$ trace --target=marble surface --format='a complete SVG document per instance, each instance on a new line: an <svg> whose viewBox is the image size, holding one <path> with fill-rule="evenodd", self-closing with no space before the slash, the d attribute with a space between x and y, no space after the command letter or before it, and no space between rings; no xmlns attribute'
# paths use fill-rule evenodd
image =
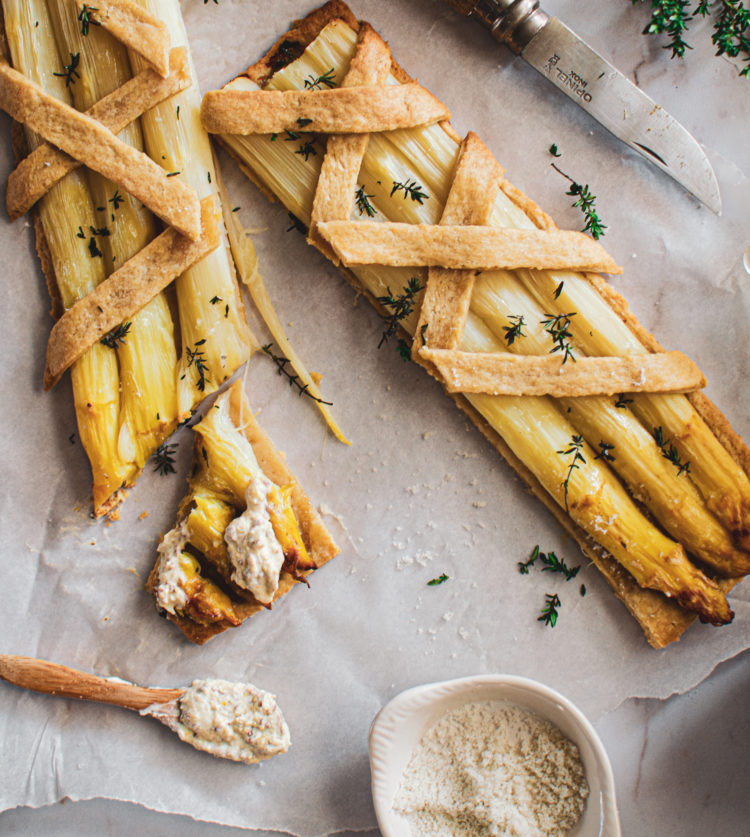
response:
<svg viewBox="0 0 750 837"><path fill-rule="evenodd" d="M747 833L750 807L746 776L750 774L750 719L745 709L750 685L750 651L718 666L708 679L688 693L661 700L630 699L595 723L613 762L625 835L685 836L711 834L720 837ZM750 145L747 141L747 129L750 125L750 82L736 78L736 69L726 60L713 58L708 22L695 23L689 39L694 47L686 62L669 61L659 42L639 35L648 16L646 6L633 8L629 0L546 0L545 9L561 18L658 100L709 149L713 158L729 161L741 172L750 176ZM0 814L0 835L67 835L125 837L135 831L167 837L214 837L249 832L157 813L134 805L104 800L65 802L39 809L22 808ZM529 68L527 84L548 100L555 95ZM574 105L559 96L562 119L581 120ZM608 26L604 28L597 22L595 10L606 6ZM504 52L498 51L498 63L514 60ZM376 831L358 833L371 837ZM414 0L391 0L402 4ZM424 4L439 9L433 1Z"/></svg>

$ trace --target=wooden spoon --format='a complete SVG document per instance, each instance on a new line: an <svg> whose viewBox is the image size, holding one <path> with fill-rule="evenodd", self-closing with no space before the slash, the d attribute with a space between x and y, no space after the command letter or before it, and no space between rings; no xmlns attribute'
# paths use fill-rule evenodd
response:
<svg viewBox="0 0 750 837"><path fill-rule="evenodd" d="M109 679L79 671L56 663L29 657L14 655L0 655L0 678L15 685L37 692L116 705L139 712L155 704L176 704L186 689L145 688L134 684Z"/></svg>
<svg viewBox="0 0 750 837"><path fill-rule="evenodd" d="M0 655L0 678L20 687L47 694L117 705L157 719L193 747L218 757L251 764L286 751L290 743L289 730L274 697L248 684L235 684L224 681L196 681L188 688L176 689L148 688L122 681L97 676L44 660L16 655ZM184 701L199 694L203 696L197 728L194 717L191 721L184 718ZM205 714L205 689L218 697L216 715ZM227 706L231 715L226 717Z"/></svg>

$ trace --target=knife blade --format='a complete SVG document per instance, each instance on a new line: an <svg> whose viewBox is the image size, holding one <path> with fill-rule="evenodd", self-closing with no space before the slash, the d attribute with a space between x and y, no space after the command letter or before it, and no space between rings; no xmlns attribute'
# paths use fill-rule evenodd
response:
<svg viewBox="0 0 750 837"><path fill-rule="evenodd" d="M721 199L718 183L710 162L699 144L686 129L564 24L541 10L539 0L447 0L457 11L478 21L488 28L495 39L509 47L619 139L667 174L717 214L721 213Z"/></svg>

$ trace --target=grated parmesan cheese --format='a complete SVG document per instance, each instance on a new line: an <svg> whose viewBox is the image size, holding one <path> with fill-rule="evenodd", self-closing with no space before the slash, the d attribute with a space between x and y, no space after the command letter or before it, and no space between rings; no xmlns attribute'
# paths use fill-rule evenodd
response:
<svg viewBox="0 0 750 837"><path fill-rule="evenodd" d="M466 704L444 715L423 736L410 758L394 801L394 809L406 817L414 837L560 837L578 822L583 813L589 790L578 748L551 723L513 704L496 702Z"/></svg>

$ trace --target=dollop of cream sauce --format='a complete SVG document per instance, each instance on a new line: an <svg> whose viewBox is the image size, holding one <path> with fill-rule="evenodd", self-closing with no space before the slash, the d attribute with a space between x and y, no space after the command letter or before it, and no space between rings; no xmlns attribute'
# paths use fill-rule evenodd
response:
<svg viewBox="0 0 750 837"><path fill-rule="evenodd" d="M249 482L246 491L247 509L229 524L225 531L224 538L233 569L231 578L234 583L252 593L259 602L266 604L271 602L278 588L280 574L284 561L284 554L273 530L268 509L268 494L273 485L264 475L260 474Z"/></svg>
<svg viewBox="0 0 750 837"><path fill-rule="evenodd" d="M155 595L158 606L173 614L185 608L188 602L188 598L184 588L187 578L180 564L180 556L188 540L186 521L183 521L180 525L169 531L162 540L157 549L159 557L158 574L158 581Z"/></svg>
<svg viewBox="0 0 750 837"><path fill-rule="evenodd" d="M154 704L140 713L156 717L176 732L181 739L195 748L219 757L250 764L286 752L291 743L289 730L275 696L250 684L232 682L219 679L195 680L179 699L168 704Z"/></svg>

